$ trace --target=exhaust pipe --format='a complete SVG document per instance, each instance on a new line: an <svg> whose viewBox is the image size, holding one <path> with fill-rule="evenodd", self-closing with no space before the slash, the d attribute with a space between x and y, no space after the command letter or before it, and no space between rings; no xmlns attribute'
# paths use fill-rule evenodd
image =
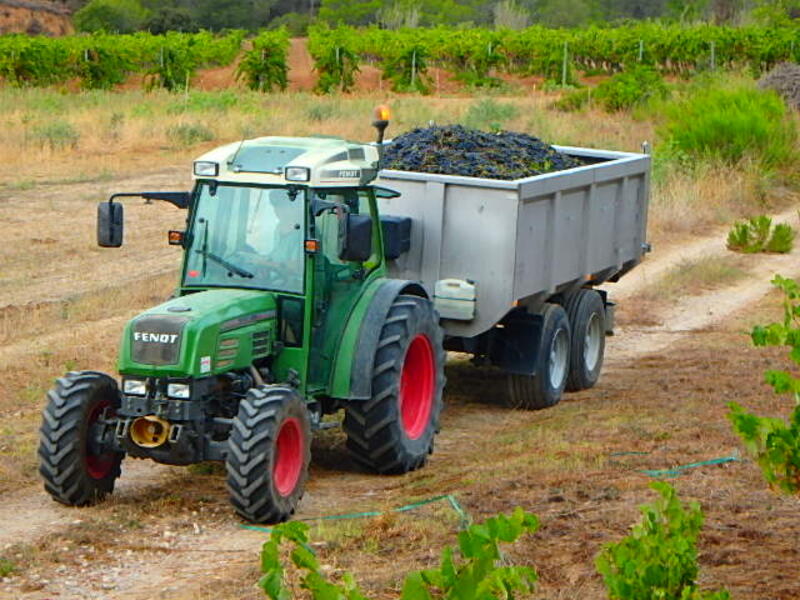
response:
<svg viewBox="0 0 800 600"><path fill-rule="evenodd" d="M148 415L134 420L130 427L130 436L132 441L139 446L145 448L153 448L161 446L168 440L170 432L171 426L169 422L155 415Z"/></svg>

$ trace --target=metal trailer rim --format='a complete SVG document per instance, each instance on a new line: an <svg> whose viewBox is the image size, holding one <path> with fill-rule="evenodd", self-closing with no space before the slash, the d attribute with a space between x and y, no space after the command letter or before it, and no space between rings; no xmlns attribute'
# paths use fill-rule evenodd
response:
<svg viewBox="0 0 800 600"><path fill-rule="evenodd" d="M593 312L590 316L587 324L584 345L584 361L587 371L593 372L599 362L601 355L601 346L602 338L604 334L601 321L596 312Z"/></svg>
<svg viewBox="0 0 800 600"><path fill-rule="evenodd" d="M285 497L290 495L294 490L299 480L303 465L303 435L299 420L293 417L283 422L278 433L275 445L275 456L273 470L273 482L278 493Z"/></svg>
<svg viewBox="0 0 800 600"><path fill-rule="evenodd" d="M399 406L402 425L405 432L409 439L414 440L419 439L424 433L427 427L433 405L435 386L435 370L434 353L431 343L425 335L419 334L411 342L405 356L400 379Z"/></svg>
<svg viewBox="0 0 800 600"><path fill-rule="evenodd" d="M553 388L558 388L564 380L567 374L569 358L569 339L567 333L564 329L559 328L554 337L550 349L550 355L548 359L548 370L551 384Z"/></svg>

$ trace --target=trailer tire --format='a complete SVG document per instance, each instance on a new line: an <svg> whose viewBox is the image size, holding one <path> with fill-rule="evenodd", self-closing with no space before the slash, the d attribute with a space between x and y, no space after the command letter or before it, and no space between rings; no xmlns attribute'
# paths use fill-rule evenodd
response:
<svg viewBox="0 0 800 600"><path fill-rule="evenodd" d="M571 328L570 364L566 387L566 391L572 392L588 389L594 386L600 377L603 363L605 346L605 309L603 299L597 291L589 289L581 289L570 297L565 305Z"/></svg>
<svg viewBox="0 0 800 600"><path fill-rule="evenodd" d="M438 316L429 299L401 294L394 301L382 326L372 365L372 389L370 400L350 402L345 411L344 430L347 435L347 447L355 461L368 468L383 474L401 474L421 467L433 450L434 436L438 433L444 383L444 366L446 355L443 346L443 335Z"/></svg>
<svg viewBox="0 0 800 600"><path fill-rule="evenodd" d="M310 460L310 443L311 435L308 411L302 398L293 388L277 385L266 385L251 389L240 402L237 416L233 420L226 459L227 483L231 503L239 515L251 522L272 524L285 521L294 513L303 493Z"/></svg>
<svg viewBox="0 0 800 600"><path fill-rule="evenodd" d="M121 452L104 451L96 446L96 427L102 427L101 418L115 412L120 404L120 397L116 381L106 374L90 371L68 373L56 381L56 386L47 393L48 402L43 412L38 453L40 461L39 472L44 480L44 488L57 501L68 506L80 506L98 502L113 491L115 482L121 473L120 464L125 454Z"/></svg>
<svg viewBox="0 0 800 600"><path fill-rule="evenodd" d="M565 387L569 365L570 328L567 314L561 306L554 304L547 304L543 314L542 332L540 337L535 369L533 375L508 374L510 400L512 407L533 410L548 408L559 402Z"/></svg>

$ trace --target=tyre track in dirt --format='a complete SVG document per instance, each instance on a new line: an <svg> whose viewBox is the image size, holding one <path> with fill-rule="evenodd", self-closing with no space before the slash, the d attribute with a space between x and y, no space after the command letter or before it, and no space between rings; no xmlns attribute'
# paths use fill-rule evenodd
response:
<svg viewBox="0 0 800 600"><path fill-rule="evenodd" d="M240 573L244 566L256 564L258 550L264 539L264 534L240 528L232 515L219 523L169 537L169 553L124 560L97 561L82 568L81 583L51 582L41 590L25 593L14 583L0 589L11 597L38 600L51 597L146 600L162 598L210 598L208 584L228 572ZM633 359L665 350L694 332L711 327L757 301L772 289L769 281L776 272L793 277L800 275L800 262L796 251L788 255L753 255L747 277L736 285L697 296L684 296L663 314L663 325L643 328L621 327L616 336L608 339L607 366L612 369ZM351 471L334 471L314 464L306 495L299 507L297 518L350 511L379 504L404 486L402 478L384 478ZM0 548L24 536L29 540L57 530L76 519L80 512L51 503L42 492L27 490L11 497L0 508L0 523L14 522L13 526L0 528ZM615 300L624 301L632 298L681 262L725 253L725 231L719 230L714 235L648 258L645 263L618 284L608 286ZM515 422L515 413L485 405L480 410L491 413L491 417L477 423L467 412L450 416L449 429L444 429L428 469L444 466L462 450L463 439L449 439L447 432L468 428L476 439ZM125 472L118 489L121 495L147 485L168 490L170 476L176 470L137 462ZM105 577L110 567L114 574L113 589L108 589ZM794 210L775 216L776 220L785 220L794 214Z"/></svg>

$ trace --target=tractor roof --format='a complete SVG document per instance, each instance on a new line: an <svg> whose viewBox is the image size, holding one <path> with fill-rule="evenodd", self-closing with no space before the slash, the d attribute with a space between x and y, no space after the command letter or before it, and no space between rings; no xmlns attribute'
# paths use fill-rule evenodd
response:
<svg viewBox="0 0 800 600"><path fill-rule="evenodd" d="M372 180L376 173L378 157L377 149L374 145L355 143L332 137L281 137L271 136L246 140L219 147L199 157L195 162L195 178L214 179L222 182L282 185L296 183L326 187L337 187L363 185ZM217 175L203 175L198 163L216 164Z"/></svg>

